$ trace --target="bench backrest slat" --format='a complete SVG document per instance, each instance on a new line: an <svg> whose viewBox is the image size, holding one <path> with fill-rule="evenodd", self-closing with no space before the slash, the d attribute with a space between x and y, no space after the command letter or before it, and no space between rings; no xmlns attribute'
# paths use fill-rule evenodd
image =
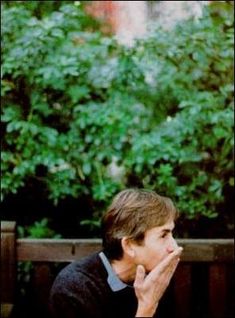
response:
<svg viewBox="0 0 235 318"><path fill-rule="evenodd" d="M100 239L26 239L17 239L17 261L36 261L59 262L69 262L88 255L93 252L101 249L102 245ZM230 262L234 260L234 241L230 239L177 239L178 244L184 248L183 254L181 258L183 262Z"/></svg>

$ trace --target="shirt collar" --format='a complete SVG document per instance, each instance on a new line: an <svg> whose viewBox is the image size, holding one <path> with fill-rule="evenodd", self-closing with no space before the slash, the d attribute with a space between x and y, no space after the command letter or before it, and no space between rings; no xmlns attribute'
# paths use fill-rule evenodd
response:
<svg viewBox="0 0 235 318"><path fill-rule="evenodd" d="M108 274L108 276L107 281L112 291L119 291L129 286L122 281L120 279L114 271L109 261L103 252L100 252L99 255L105 267Z"/></svg>

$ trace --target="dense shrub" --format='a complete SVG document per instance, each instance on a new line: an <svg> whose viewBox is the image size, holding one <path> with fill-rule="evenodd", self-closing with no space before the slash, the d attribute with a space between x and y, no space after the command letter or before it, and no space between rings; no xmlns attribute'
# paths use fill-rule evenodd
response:
<svg viewBox="0 0 235 318"><path fill-rule="evenodd" d="M138 41L130 48L119 45L114 38L106 36L99 31L99 24L88 17L82 6L77 6L72 2L64 2L45 14L21 2L21 6L2 4L2 132L2 201L6 200L10 194L17 194L21 188L27 188L30 179L39 180L47 198L58 204L63 198L87 195L93 200L94 212L92 224L98 224L97 217L114 193L126 187L139 186L153 189L160 193L171 196L177 203L182 215L190 219L196 219L201 217L212 218L218 215L226 217L226 206L234 183L233 171L233 5L229 2L217 2L209 6L199 20L182 21L174 30L165 30L158 26L152 29L146 38Z"/></svg>

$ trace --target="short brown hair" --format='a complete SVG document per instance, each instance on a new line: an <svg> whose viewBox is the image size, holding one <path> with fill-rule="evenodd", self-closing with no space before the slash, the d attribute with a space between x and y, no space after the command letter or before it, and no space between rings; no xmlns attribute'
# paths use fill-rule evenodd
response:
<svg viewBox="0 0 235 318"><path fill-rule="evenodd" d="M167 221L171 219L175 220L178 214L178 213L171 199L159 195L154 191L143 189L128 189L122 191L116 195L103 218L102 222L102 226L103 248L106 255L109 259L121 259L123 255L121 240L125 235L140 244L144 240L145 232L154 227L164 225Z"/></svg>

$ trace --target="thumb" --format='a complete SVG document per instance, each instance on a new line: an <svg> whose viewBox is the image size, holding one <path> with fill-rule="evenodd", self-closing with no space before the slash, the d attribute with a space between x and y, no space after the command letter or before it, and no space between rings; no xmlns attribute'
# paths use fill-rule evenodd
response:
<svg viewBox="0 0 235 318"><path fill-rule="evenodd" d="M143 265L138 265L136 270L136 274L134 283L134 287L138 287L138 286L142 285L143 282L145 277L145 269Z"/></svg>

